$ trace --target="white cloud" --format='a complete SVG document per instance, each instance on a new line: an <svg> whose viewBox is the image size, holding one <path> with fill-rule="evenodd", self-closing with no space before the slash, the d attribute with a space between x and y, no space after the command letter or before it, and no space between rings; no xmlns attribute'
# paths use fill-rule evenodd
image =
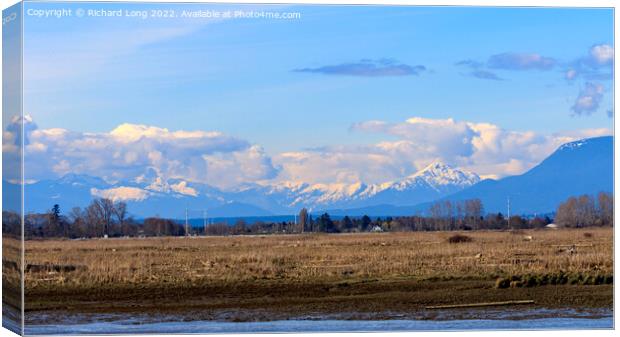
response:
<svg viewBox="0 0 620 337"><path fill-rule="evenodd" d="M378 133L398 137L393 141L385 141L363 146L335 146L305 151L284 153L273 159L283 168L279 179L299 182L322 183L350 183L361 181L368 183L378 183L401 178L415 172L436 159L473 171L484 177L498 178L510 175L521 174L539 163L564 143L578 139L612 134L610 129L592 129L546 135L530 131L510 131L489 123L477 123L447 119L433 119L414 117L400 123L389 123L382 121L371 121L354 124L351 129L355 131Z"/></svg>
<svg viewBox="0 0 620 337"><path fill-rule="evenodd" d="M400 147L405 146L422 154L435 155L440 152L444 156L470 156L474 148L471 145L472 140L476 135L476 131L472 129L468 123L456 121L452 119L432 119L417 117L408 118L404 123L399 123L393 124L372 122L372 124L364 123L355 124L352 128L354 130L372 132L381 132L400 137L411 142L405 143L399 143ZM382 147L387 148L394 145L383 144Z"/></svg>
<svg viewBox="0 0 620 337"><path fill-rule="evenodd" d="M565 70L565 78L568 80L575 80L578 76L591 81L612 80L613 76L614 51L613 47L607 44L592 45L587 54L570 62Z"/></svg>
<svg viewBox="0 0 620 337"><path fill-rule="evenodd" d="M598 110L601 100L603 99L604 89L603 85L596 83L587 82L584 87L580 90L579 95L576 99L574 104L571 109L576 115L590 114Z"/></svg>
<svg viewBox="0 0 620 337"><path fill-rule="evenodd" d="M597 64L601 65L607 65L613 63L614 55L614 51L613 47L607 44L598 44L600 45L595 45L591 47L590 51L590 55Z"/></svg>
<svg viewBox="0 0 620 337"><path fill-rule="evenodd" d="M278 172L260 146L217 132L171 130L145 125L123 124L108 133L83 133L60 129L40 129L32 128L27 134L26 165L30 168L27 173L28 177L37 180L56 177L71 173L87 174L101 177L108 181L142 180L153 191L164 189L177 189L179 193L194 194L189 187L182 185L168 186L168 179L178 179L206 183L223 188L232 188L239 184L251 181L271 178ZM14 136L5 133L4 140L13 140Z"/></svg>
<svg viewBox="0 0 620 337"><path fill-rule="evenodd" d="M110 199L114 201L141 201L147 198L150 194L149 192L139 188L133 187L128 187L122 186L120 187L100 190L96 188L91 188L91 195L95 197L105 198Z"/></svg>
<svg viewBox="0 0 620 337"><path fill-rule="evenodd" d="M568 80L572 80L576 78L578 74L576 70L572 69L568 69L565 74L565 78Z"/></svg>
<svg viewBox="0 0 620 337"><path fill-rule="evenodd" d="M170 186L172 190L178 193L191 196L197 196L198 194L197 190L191 187L187 186L187 182L183 181L180 182L176 184L171 184Z"/></svg>
<svg viewBox="0 0 620 337"><path fill-rule="evenodd" d="M539 163L562 144L578 139L613 134L610 129L587 129L549 134L541 134L536 132L507 130L493 124L444 119L413 117L401 122L370 121L354 124L350 130L385 135L385 140L363 145L336 145L312 149L280 153L270 157L261 146L217 132L191 131L176 131L144 125L124 124L107 133L82 133L59 129L38 129L29 121L26 151L27 180L37 180L57 177L70 173L93 175L122 185L125 180L143 184L144 189L130 187L108 190L93 190L93 195L104 196L121 200L138 200L156 192L174 192L187 195L197 195L198 191L191 187L189 182L203 183L224 189L234 189L249 183L296 182L329 184L378 183L400 179L417 171L436 159L477 173L481 176L495 178L522 173ZM7 128L3 136L5 149L15 142L16 136Z"/></svg>

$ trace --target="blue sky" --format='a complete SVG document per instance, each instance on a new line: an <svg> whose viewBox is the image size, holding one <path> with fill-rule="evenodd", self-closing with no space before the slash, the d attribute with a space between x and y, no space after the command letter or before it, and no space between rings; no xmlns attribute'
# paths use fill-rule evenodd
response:
<svg viewBox="0 0 620 337"><path fill-rule="evenodd" d="M321 157L364 152L365 148L405 141L416 148L408 166L394 168L394 173L379 175L354 174L346 179L382 180L412 173L425 163L437 157L492 178L517 173L532 166L563 141L590 135L610 134L613 123L608 111L612 110L613 84L610 76L613 60L613 12L609 9L336 6L276 6L105 4L75 4L25 3L27 9L136 9L215 10L240 9L301 13L301 19L232 19L46 18L25 16L25 112L31 115L40 130L59 128L85 133L108 133L124 122L177 130L215 131L260 146L261 155L273 160L276 172L288 171L284 153L312 153ZM421 130L411 128L411 118L420 118L425 127L470 127L476 135L462 141L470 141L472 149L450 156L428 150L439 141L415 138ZM471 155L483 147L482 128L506 134L493 142L503 146L504 161L492 162L490 153L475 159ZM340 181L297 172L284 174L282 180ZM517 151L506 142L531 134L533 141ZM352 161L333 167L350 173L359 162ZM369 121L382 122L381 127L369 127ZM262 178L269 179L282 173L271 173Z"/></svg>

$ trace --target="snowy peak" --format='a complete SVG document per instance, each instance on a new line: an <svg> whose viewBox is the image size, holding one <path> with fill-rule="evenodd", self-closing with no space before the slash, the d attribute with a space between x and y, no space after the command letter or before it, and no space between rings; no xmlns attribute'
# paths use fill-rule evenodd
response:
<svg viewBox="0 0 620 337"><path fill-rule="evenodd" d="M600 137L588 138L566 143L560 146L556 152L556 153L563 152L578 150L582 148L587 148L600 150L600 149L604 148L611 143L613 145L613 136L602 136Z"/></svg>
<svg viewBox="0 0 620 337"><path fill-rule="evenodd" d="M453 167L436 160L423 169L414 174L409 176L401 181L395 182L390 187L398 190L402 190L410 188L413 186L425 184L436 190L442 190L446 188L456 187L460 189L471 186L479 182L480 178L477 174L463 170L453 168Z"/></svg>
<svg viewBox="0 0 620 337"><path fill-rule="evenodd" d="M385 204L398 206L411 205L436 199L461 190L478 182L480 178L475 174L457 169L440 162L434 162L422 170L402 179L374 184L367 184L361 181L346 183L311 184L306 182L281 182L273 184L249 184L232 191L224 191L205 184L176 179L164 179L157 175L144 176L138 181L124 181L113 183L107 183L99 178L77 175L67 175L61 180L66 185L53 188L54 195L69 196L75 194L75 199L61 201L63 204L78 205L82 206L93 197L101 195L115 195L119 200L128 195L140 197L125 198L140 215L161 214L162 205L193 205L197 208L217 207L231 203L248 206L248 211L253 211L256 207L275 214L284 214L295 211L302 207L312 210L344 209ZM235 216L229 206L230 216Z"/></svg>
<svg viewBox="0 0 620 337"><path fill-rule="evenodd" d="M479 176L473 173L457 169L438 161L427 166L423 170L399 180L373 184L366 184L362 182L348 183L312 184L284 182L266 188L268 195L280 195L282 204L292 208L303 206L312 209L343 207L341 208L378 204L410 204L427 201L456 192L473 185L480 181Z"/></svg>

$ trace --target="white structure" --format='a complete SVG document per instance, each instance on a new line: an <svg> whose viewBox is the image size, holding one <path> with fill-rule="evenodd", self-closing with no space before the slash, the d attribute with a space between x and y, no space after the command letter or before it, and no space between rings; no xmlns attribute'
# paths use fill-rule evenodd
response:
<svg viewBox="0 0 620 337"><path fill-rule="evenodd" d="M371 230L371 232L383 232L383 231L382 227L381 227L377 225L375 225Z"/></svg>

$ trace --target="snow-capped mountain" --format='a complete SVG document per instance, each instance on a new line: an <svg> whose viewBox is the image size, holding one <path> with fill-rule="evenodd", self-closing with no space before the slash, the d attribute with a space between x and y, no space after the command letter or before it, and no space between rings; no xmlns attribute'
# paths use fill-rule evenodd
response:
<svg viewBox="0 0 620 337"><path fill-rule="evenodd" d="M411 205L421 202L433 200L476 184L480 180L479 176L473 173L457 169L440 162L434 162L418 172L399 180L377 184L366 184L361 182L349 184L292 184L288 183L274 186L269 194L274 194L278 191L286 191L290 199L285 201L292 208L308 207L315 210L334 208L344 208L359 207L387 203L394 205Z"/></svg>
<svg viewBox="0 0 620 337"><path fill-rule="evenodd" d="M200 212L190 216L200 217L204 209L213 217L258 216L293 214L303 207L315 212L327 210L336 214L361 215L404 215L428 208L429 202L437 200L462 200L474 198L480 198L487 212L503 211L508 195L515 213L549 212L554 210L560 202L571 196L597 193L601 191L613 191L613 137L599 137L568 143L562 146L538 165L522 175L508 177L498 180L481 180L476 174L455 168L436 161L416 173L398 180L376 184L367 184L360 182L349 184L311 184L303 182L284 182L268 185L251 184L233 191L223 191L210 185L175 179L164 181L153 175L130 181L110 182L93 176L71 174L55 180L44 180L24 185L26 212L44 212L57 203L67 212L74 206L86 207L96 196L127 201L131 214L138 217L155 216L183 218L185 207ZM19 193L19 186L3 180L3 193L8 198Z"/></svg>
<svg viewBox="0 0 620 337"><path fill-rule="evenodd" d="M440 198L473 185L481 179L476 174L454 168L440 162L435 162L418 172L399 180L379 184L351 183L315 184L288 182L282 182L270 185L248 185L233 191L223 191L209 185L174 179L162 182L160 178L142 179L109 183L99 178L71 174L54 181L42 181L26 186L26 197L29 211L35 212L49 209L55 202L67 207L86 206L94 196L127 201L131 212L137 216L149 216L153 215L179 217L185 207L201 210L205 209L214 216L289 214L297 211L303 207L316 211L338 208L342 209L382 204L401 205L411 205Z"/></svg>
<svg viewBox="0 0 620 337"><path fill-rule="evenodd" d="M450 166L440 162L434 162L422 170L399 181L396 181L389 184L383 184L373 197L373 204L411 205L436 199L459 191L474 185L480 181L480 177L477 174L463 170L456 169Z"/></svg>
<svg viewBox="0 0 620 337"><path fill-rule="evenodd" d="M432 163L422 170L412 175L401 181L394 182L387 188L400 191L410 189L415 186L425 185L430 187L439 192L446 192L447 188L449 193L454 189L462 189L471 186L480 181L480 177L476 174L471 172L457 169L437 161Z"/></svg>

